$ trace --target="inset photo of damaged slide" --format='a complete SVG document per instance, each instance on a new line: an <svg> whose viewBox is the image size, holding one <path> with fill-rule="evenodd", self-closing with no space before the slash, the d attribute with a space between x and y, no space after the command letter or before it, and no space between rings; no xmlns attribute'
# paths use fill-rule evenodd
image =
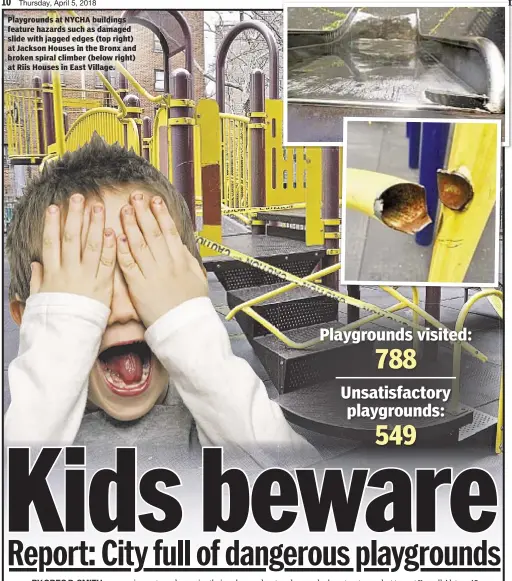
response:
<svg viewBox="0 0 512 581"><path fill-rule="evenodd" d="M503 181L503 167L501 163L500 123L478 120L436 121L429 119L418 120L356 119L345 121L342 237L344 280L349 284L395 284L477 286L498 286L500 255L500 197Z"/></svg>
<svg viewBox="0 0 512 581"><path fill-rule="evenodd" d="M506 81L506 39L509 35L505 7L482 6L379 7L357 7L316 4L312 5L285 3L286 48L285 107L285 139L288 145L344 143L343 119L349 117L442 118L453 120L462 118L505 119ZM502 143L508 146L508 123L503 123Z"/></svg>

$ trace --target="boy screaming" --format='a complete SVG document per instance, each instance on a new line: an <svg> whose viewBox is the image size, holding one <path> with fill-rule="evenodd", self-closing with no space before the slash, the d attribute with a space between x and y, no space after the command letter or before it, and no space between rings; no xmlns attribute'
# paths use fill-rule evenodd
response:
<svg viewBox="0 0 512 581"><path fill-rule="evenodd" d="M116 144L111 146L96 136L87 145L52 162L30 183L17 207L7 238L6 249L11 271L10 306L12 317L20 327L20 352L9 368L11 403L5 417L5 440L8 444L53 445L86 444L99 454L111 445L145 445L156 454L165 446L167 461L186 463L203 446L220 446L260 467L282 463L309 463L319 459L316 450L289 427L278 404L268 398L265 387L246 361L233 355L227 333L208 296L208 288L186 203L164 176L142 158Z"/></svg>

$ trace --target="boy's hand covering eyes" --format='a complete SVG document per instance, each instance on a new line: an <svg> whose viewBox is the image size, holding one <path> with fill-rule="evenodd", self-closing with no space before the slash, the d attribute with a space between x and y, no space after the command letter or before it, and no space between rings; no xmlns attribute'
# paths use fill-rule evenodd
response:
<svg viewBox="0 0 512 581"><path fill-rule="evenodd" d="M32 273L30 285L30 295L41 292L60 292L81 295L100 301L110 309L113 289L113 276L116 260L116 238L113 230L105 228L105 212L103 204L97 202L91 209L90 221L83 248L82 247L82 229L84 220L85 202L83 195L75 194L69 199L69 208L63 228L61 228L61 209L55 204L46 209L43 236L42 259L43 264L36 262L32 263Z"/></svg>
<svg viewBox="0 0 512 581"><path fill-rule="evenodd" d="M145 326L148 327L171 309L190 299L208 295L207 279L200 265L183 243L172 218L162 198L156 196L149 200L149 196L139 193L133 193L129 204L123 207L121 211L122 226L125 234L118 237L117 246L117 259L126 281L133 304Z"/></svg>

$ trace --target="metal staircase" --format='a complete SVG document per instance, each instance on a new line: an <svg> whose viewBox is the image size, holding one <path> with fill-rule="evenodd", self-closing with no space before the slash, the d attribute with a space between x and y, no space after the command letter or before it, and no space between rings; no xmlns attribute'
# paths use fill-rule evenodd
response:
<svg viewBox="0 0 512 581"><path fill-rule="evenodd" d="M459 442L485 430L492 436L495 425L495 418L462 404L453 412L446 411L443 418L408 419L383 421L360 418L348 420L346 411L354 402L340 398L341 377L346 378L379 375L373 371L376 344L369 342L344 344L340 342L325 340L307 349L291 349L249 315L241 311L236 314L236 319L268 374L277 391L277 400L285 414L292 423L320 433L341 438L370 442L375 440L375 425L381 423L413 423L422 435L417 438L425 444L445 446ZM293 341L304 342L318 337L321 327L331 327L335 330L345 326L338 301L299 287L255 305L253 309ZM260 214L258 218L267 221L266 234L243 234L226 237L223 243L233 249L304 278L321 267L327 255L324 246L307 247L304 242L281 235L268 235L276 229L287 230L273 223L296 223L297 211ZM226 256L204 258L206 270L213 272L226 290L228 306L232 309L245 302L282 287L286 283L272 275ZM438 375L451 376L452 354L447 352L437 360L434 367L428 360L420 363L415 375L419 377ZM375 387L387 381L361 380L352 381L353 387ZM407 387L420 386L426 382L412 379L407 382ZM450 380L435 381L435 387L450 387ZM399 377L404 373L391 370L382 375ZM397 401L386 405L411 404L405 401Z"/></svg>

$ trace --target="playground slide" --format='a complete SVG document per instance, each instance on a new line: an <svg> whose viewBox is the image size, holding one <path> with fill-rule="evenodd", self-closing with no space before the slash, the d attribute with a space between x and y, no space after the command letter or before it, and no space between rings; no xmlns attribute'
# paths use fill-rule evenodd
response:
<svg viewBox="0 0 512 581"><path fill-rule="evenodd" d="M353 8L342 23L334 30L288 30L288 141L340 141L343 116L453 117L485 117L504 114L505 79L503 58L497 46L490 39L479 37L443 37L424 34L420 30L419 11L384 18ZM309 135L304 139L304 119L311 121L307 125ZM326 133L327 118L335 128Z"/></svg>

